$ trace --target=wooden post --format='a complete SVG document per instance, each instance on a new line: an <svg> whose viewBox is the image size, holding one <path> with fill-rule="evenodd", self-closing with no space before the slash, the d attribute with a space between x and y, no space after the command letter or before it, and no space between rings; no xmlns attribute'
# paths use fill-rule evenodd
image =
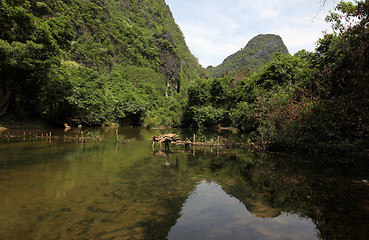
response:
<svg viewBox="0 0 369 240"><path fill-rule="evenodd" d="M195 145L196 141L196 136L197 135L193 134L193 142Z"/></svg>
<svg viewBox="0 0 369 240"><path fill-rule="evenodd" d="M119 136L117 128L116 131L116 141L119 142Z"/></svg>
<svg viewBox="0 0 369 240"><path fill-rule="evenodd" d="M217 142L218 147L220 143L220 137L218 135Z"/></svg>
<svg viewBox="0 0 369 240"><path fill-rule="evenodd" d="M165 145L165 150L171 151L170 150L169 143L171 142L167 139L164 141Z"/></svg>

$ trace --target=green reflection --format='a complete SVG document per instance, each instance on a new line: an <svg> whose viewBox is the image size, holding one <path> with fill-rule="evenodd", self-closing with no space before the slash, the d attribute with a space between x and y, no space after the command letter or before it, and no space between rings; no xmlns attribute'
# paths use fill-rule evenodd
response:
<svg viewBox="0 0 369 240"><path fill-rule="evenodd" d="M301 219L315 224L317 233L310 233L309 239L319 238L326 239L364 239L368 234L368 185L361 181L367 173L368 166L352 160L348 166L344 160L341 165L331 163L330 160L318 161L295 156L262 156L245 150L206 148L197 148L186 151L181 147L172 146L170 152L152 151L150 139L154 135L158 135L166 132L161 130L148 130L136 128L119 128L120 142L116 143L115 128L83 129L85 136L97 136L103 140L77 141L63 141L63 134L70 136L81 134L77 129L66 133L54 131L53 135L61 136L57 141L14 139L10 141L2 139L0 146L0 239L166 239L171 229L181 217L183 206L199 185L204 182L217 184L228 197L237 200L245 210L242 217L253 223L266 219L290 222L284 226L262 234L279 233L281 238L286 229L294 230ZM183 130L175 130L183 138L192 134ZM219 212L219 221L225 221L224 214ZM262 225L253 224L254 231ZM237 138L234 134L223 138ZM229 240L236 235L229 235ZM211 133L215 136L221 133Z"/></svg>

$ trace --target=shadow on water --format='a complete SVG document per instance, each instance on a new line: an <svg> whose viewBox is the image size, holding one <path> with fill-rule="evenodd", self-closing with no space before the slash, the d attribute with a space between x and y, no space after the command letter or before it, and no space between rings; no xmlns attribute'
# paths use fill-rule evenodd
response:
<svg viewBox="0 0 369 240"><path fill-rule="evenodd" d="M184 147L172 146L170 152L152 151L150 137L166 132L161 130L147 130L136 128L119 128L120 142L116 143L115 128L84 129L84 134L100 139L95 141L63 141L64 133L72 136L80 134L76 128L67 133L54 131L60 138L52 141L25 139L1 139L0 150L0 239L231 239L365 239L369 234L369 207L368 162L355 159L310 158L293 155L265 155L239 149L198 148L185 151ZM181 138L191 137L191 133L176 129ZM222 133L224 138L238 137L229 133ZM207 133L208 139L221 133Z"/></svg>

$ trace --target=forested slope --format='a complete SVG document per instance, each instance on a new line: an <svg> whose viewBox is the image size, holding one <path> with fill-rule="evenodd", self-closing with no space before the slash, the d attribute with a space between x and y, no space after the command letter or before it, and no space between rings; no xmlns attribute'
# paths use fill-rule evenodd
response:
<svg viewBox="0 0 369 240"><path fill-rule="evenodd" d="M300 51L293 56L286 54L286 48L280 38L274 35L259 35L242 50L226 59L219 67L211 69L213 75L221 77L210 78L197 62L188 49L183 36L164 0L151 1L147 0L47 0L43 1L11 0L0 0L0 114L23 116L30 119L41 116L52 123L97 124L116 122L127 125L162 126L186 126L202 128L220 125L234 127L250 135L249 140L280 150L294 148L310 151L321 149L331 152L341 150L368 154L369 132L369 88L368 33L369 5L367 1L339 2L335 11L326 18L332 24L333 32L319 39L314 52Z"/></svg>
<svg viewBox="0 0 369 240"><path fill-rule="evenodd" d="M330 153L340 151L368 155L369 137L369 44L369 19L369 5L367 1L347 2L341 1L337 6L334 12L327 16L327 21L332 23L333 33L323 35L318 41L314 52L300 51L293 56L280 54L276 54L273 59L258 71L251 74L241 68L226 72L220 78L206 79L199 79L189 87L189 96L184 117L184 124L201 128L219 125L232 126L250 135L248 141L253 141L259 143L275 150L297 149L309 152L314 152L320 150ZM228 57L229 61L237 59L237 55Z"/></svg>
<svg viewBox="0 0 369 240"><path fill-rule="evenodd" d="M259 34L251 39L244 48L233 54L229 56L219 65L215 67L208 67L208 71L215 77L219 77L233 72L237 72L242 71L251 73L261 68L274 58L275 53L288 54L288 50L280 36L272 34Z"/></svg>
<svg viewBox="0 0 369 240"><path fill-rule="evenodd" d="M185 95L190 79L200 76L204 76L205 72L187 48L184 38L164 0L61 0L30 1L24 0L1 0L0 11L0 22L2 26L0 34L0 91L0 113L8 112L15 113L23 112L34 115L40 115L52 122L56 123L78 119L77 121L92 124L115 121L142 123L146 119L151 119L152 124L173 124L170 119L179 119L179 116L169 116L165 119L158 119L154 116L164 116L160 112L163 106L175 108L172 103L180 104L181 95Z"/></svg>

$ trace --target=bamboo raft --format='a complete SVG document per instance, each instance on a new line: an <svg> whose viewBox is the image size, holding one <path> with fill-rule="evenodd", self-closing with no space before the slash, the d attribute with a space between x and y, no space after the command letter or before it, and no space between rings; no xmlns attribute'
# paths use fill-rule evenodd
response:
<svg viewBox="0 0 369 240"><path fill-rule="evenodd" d="M0 136L1 138L5 138L9 139L14 138L23 138L23 140L55 140L60 139L60 137L55 135L52 135L52 132L44 133L29 133L23 132L22 136L18 134L19 135L10 134L9 132L5 134ZM76 136L68 136L64 135L63 140L66 141L83 141L98 140L102 140L99 138L95 138L87 136L84 136L82 130L80 133L75 135ZM117 136L117 141L119 141L118 134Z"/></svg>
<svg viewBox="0 0 369 240"><path fill-rule="evenodd" d="M159 142L160 148L160 152L162 149L162 145L163 141L165 145L165 150L169 150L169 144L173 143L171 142L176 142L181 139L175 134L162 134L164 135L157 136L153 136L151 140L153 141L152 146L153 150L155 146L155 142Z"/></svg>
<svg viewBox="0 0 369 240"><path fill-rule="evenodd" d="M34 133L28 133L27 135L25 131L23 134L24 135L11 135L9 132L4 135L0 136L3 138L23 138L25 140L27 138L35 140L40 139L50 140L53 139L57 139L60 137L58 136L53 136L51 132L49 133L43 133L39 135L40 134Z"/></svg>
<svg viewBox="0 0 369 240"><path fill-rule="evenodd" d="M153 141L152 146L153 150L155 146L155 142L159 142L160 146L160 152L162 149L162 143L164 142L165 146L165 150L169 150L169 144L176 145L185 146L185 149L189 149L191 146L214 147L225 147L229 146L229 145L222 142L219 136L218 135L217 140L212 139L208 142L206 137L204 137L204 141L200 141L198 138L196 142L196 136L197 135L193 134L193 137L189 139L187 137L185 141L181 141L179 137L175 134L162 134L164 135L157 136L153 136L151 141Z"/></svg>

